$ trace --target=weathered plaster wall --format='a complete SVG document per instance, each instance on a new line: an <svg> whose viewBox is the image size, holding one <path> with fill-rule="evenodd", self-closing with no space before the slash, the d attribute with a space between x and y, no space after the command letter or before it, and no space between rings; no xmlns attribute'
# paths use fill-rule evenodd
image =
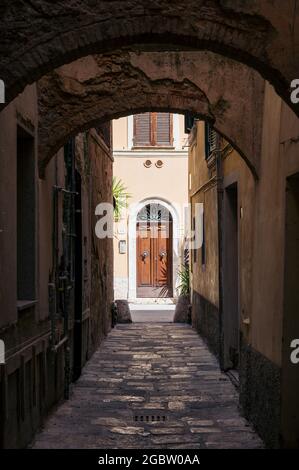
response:
<svg viewBox="0 0 299 470"><path fill-rule="evenodd" d="M16 162L17 156L17 126L18 124L25 128L33 137L37 138L37 124L38 118L36 85L27 87L23 94L6 108L0 115L0 159L1 163L0 182L0 276L5 282L0 282L0 305L5 305L0 314L0 327L10 325L17 321L17 316L16 265L17 261L16 254L17 238L16 231L17 223L16 219L17 209L17 197L15 189L17 170ZM37 163L37 153L35 153L35 159ZM9 284L10 288L6 288Z"/></svg>
<svg viewBox="0 0 299 470"><path fill-rule="evenodd" d="M18 448L26 446L50 409L63 396L65 379L65 363L64 346L59 346L54 354L50 344L49 294L48 290L49 276L52 269L52 242L53 188L55 184L65 188L64 151L60 150L47 166L44 180L38 180L37 163L37 101L36 90L33 86L27 88L23 94L0 114L0 197L1 203L0 242L0 339L4 340L6 348L6 364L0 366L0 447ZM110 307L112 299L113 275L112 240L100 242L94 239L95 218L94 213L95 204L98 199L111 200L112 161L110 151L98 136L91 144L89 150L84 148L84 140L82 135L76 139L76 166L82 177L82 201L83 211L82 250L84 265L83 306L84 327L82 335L82 366L103 337L109 330L111 324ZM36 202L35 206L36 220L36 303L21 311L17 307L17 263L16 254L17 206L16 202L17 125L22 126L35 138L36 182ZM73 312L71 307L69 321L70 373L72 377L74 339L73 330L74 323ZM62 254L62 198L59 205L59 253ZM91 246L95 247L91 256ZM88 135L91 140L92 130Z"/></svg>
<svg viewBox="0 0 299 470"><path fill-rule="evenodd" d="M194 139L190 149L189 158L189 173L192 177L189 177L189 194L192 204L200 203L204 204L205 220L206 250L206 264L202 266L202 250L198 248L195 263L193 258L192 267L193 289L200 293L206 300L218 308L219 296L218 273L218 236L217 207L217 194L215 178L215 171L210 171L207 166L204 154L205 150L204 139L204 122L198 122L195 131Z"/></svg>
<svg viewBox="0 0 299 470"><path fill-rule="evenodd" d="M232 152L224 159L223 164L224 187L236 182L238 185L238 221L239 245L238 249L239 261L239 300L240 328L246 338L248 335L247 321L251 314L252 310L252 274L253 239L255 200L255 180L252 174L244 162L236 152Z"/></svg>
<svg viewBox="0 0 299 470"><path fill-rule="evenodd" d="M154 52L132 53L119 51L111 55L99 55L89 56L62 67L43 77L39 82L39 130L40 166L41 176L48 161L70 136L108 120L144 111L153 111L157 110L183 113L188 112L205 117L215 123L215 128L233 143L254 171L258 174L260 150L261 121L264 87L264 82L256 72L244 65L216 54L207 52ZM246 115L246 126L242 125Z"/></svg>
<svg viewBox="0 0 299 470"><path fill-rule="evenodd" d="M265 94L261 170L260 179L256 185L253 243L252 310L248 337L248 342L244 342L242 354L241 401L246 414L254 423L270 447L278 447L281 443L281 400L285 398L281 380L281 370L283 345L284 299L284 282L285 208L286 177L299 171L298 146L299 124L295 115L283 104L270 85L267 85Z"/></svg>
<svg viewBox="0 0 299 470"><path fill-rule="evenodd" d="M91 320L90 328L91 334L91 347L93 352L102 339L111 330L111 308L113 300L113 238L98 239L95 234L95 228L98 218L95 214L96 206L101 203L108 203L112 204L112 178L113 166L111 149L108 149L98 137L94 131L90 131L88 135L88 152L90 156L90 182L91 186L90 213L91 232L90 233L92 246L91 247L91 298L90 296Z"/></svg>
<svg viewBox="0 0 299 470"><path fill-rule="evenodd" d="M269 447L279 447L284 434L284 446L289 441L281 426L281 419L285 424L290 418L290 410L287 406L282 410L286 415L281 414L281 400L286 403L288 392L286 376L283 388L281 381L281 368L283 345L283 323L287 321L283 307L284 301L284 287L285 205L286 177L298 172L299 168L298 151L299 124L297 118L281 100L270 85L266 84L263 118L263 131L260 178L256 181L242 160L234 152L223 160L224 186L234 181L238 181L239 243L239 306L241 341L240 380L240 400L246 415L254 424ZM208 277L209 267L200 270L196 265L193 269L194 309L193 315L195 326L206 335L211 347L217 354L219 329L215 321L218 309L218 287L211 282L205 286L204 277ZM203 146L200 150L191 148L190 157L190 168L192 175L192 190L195 191L195 179L201 186L211 175L203 166ZM214 197L214 206L210 209L214 219L207 221L207 234L210 226L214 226L212 234L207 235L207 266L211 262L218 273L218 260L209 255L208 244L213 243L215 251L217 246L216 223L216 197ZM284 361L289 361L288 352L284 347ZM192 199L203 202L203 198L197 195ZM199 130L198 134L202 140L204 135Z"/></svg>
<svg viewBox="0 0 299 470"><path fill-rule="evenodd" d="M298 119L282 103L271 86L267 85L266 89L264 109L264 122L261 175L256 190L255 234L254 249L254 278L253 285L254 297L252 309L253 313L251 336L252 346L278 365L281 365L281 347L283 304L284 243L285 201L286 176L296 172L299 167L297 138L299 134L299 126Z"/></svg>
<svg viewBox="0 0 299 470"><path fill-rule="evenodd" d="M38 241L39 251L39 287L40 291L39 298L39 314L41 319L49 319L49 291L48 286L50 273L52 269L52 262L53 252L52 248L53 226L53 189L54 185L65 187L65 179L64 156L63 148L55 156L47 167L45 177L46 178L38 180L39 188L39 237ZM61 252L61 237L62 229L60 220L60 230L59 247Z"/></svg>
<svg viewBox="0 0 299 470"><path fill-rule="evenodd" d="M119 47L148 48L159 50L177 48L208 49L244 62L260 71L264 78L271 80L280 94L290 103L289 83L298 74L298 28L299 14L291 0L283 2L276 0L269 2L262 0L235 1L231 0L212 1L192 0L185 4L163 0L156 4L144 0L137 2L131 1L102 2L96 5L88 0L68 0L52 3L42 0L25 3L9 0L4 0L1 5L0 28L2 33L1 60L2 77L7 85L7 96L11 101L27 84L32 83L54 68L92 53L99 53Z"/></svg>
<svg viewBox="0 0 299 470"><path fill-rule="evenodd" d="M201 250L197 250L196 261L192 263L193 309L193 325L206 336L211 347L215 353L219 355L220 320L219 315L219 257L218 234L218 216L217 187L215 166L209 168L205 159L204 140L204 123L198 122L197 127L189 153L189 171L191 175L189 193L193 203L203 203L205 215L205 238L206 264L202 264L202 255ZM255 179L245 162L236 151L230 148L222 162L222 171L223 179L222 184L224 188L235 182L238 184L239 249L239 304L241 328L245 335L249 334L243 322L251 312L252 294L252 233L253 227Z"/></svg>

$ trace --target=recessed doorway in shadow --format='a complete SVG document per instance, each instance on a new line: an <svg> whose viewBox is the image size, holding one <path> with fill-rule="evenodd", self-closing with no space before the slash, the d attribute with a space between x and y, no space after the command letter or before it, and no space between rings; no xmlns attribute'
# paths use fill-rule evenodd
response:
<svg viewBox="0 0 299 470"><path fill-rule="evenodd" d="M238 257L239 250L238 245L238 187L236 182L224 189L223 198L222 229L223 233L222 238L222 256L223 268L222 272L223 318L222 322L223 332L223 366L225 370L234 369L238 370L239 362L239 300Z"/></svg>

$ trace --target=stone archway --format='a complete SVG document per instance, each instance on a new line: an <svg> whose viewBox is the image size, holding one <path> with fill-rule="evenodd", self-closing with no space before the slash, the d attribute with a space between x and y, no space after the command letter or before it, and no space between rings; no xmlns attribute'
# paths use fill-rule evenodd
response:
<svg viewBox="0 0 299 470"><path fill-rule="evenodd" d="M212 121L216 129L230 141L243 157L255 175L258 176L264 93L264 81L257 72L242 64L210 52L132 53L124 53L120 52L112 56L108 55L89 56L62 67L43 77L38 83L39 95L39 139L40 173L42 177L46 165L55 152L65 143L70 136L111 119L144 111L168 111L182 113L187 111L202 118Z"/></svg>
<svg viewBox="0 0 299 470"><path fill-rule="evenodd" d="M290 82L298 75L299 51L299 37L298 33L299 13L291 1L282 2L278 0L267 2L263 0L250 0L245 2L238 0L191 0L187 3L162 0L151 2L144 0L137 2L130 0L97 3L93 0L62 0L58 2L50 2L46 0L35 0L28 2L20 2L16 0L3 0L0 9L1 49L0 70L7 89L7 102L11 101L28 84L34 82L53 69L78 58L91 54L114 50L120 47L124 47L133 51L139 49L164 50L209 50L233 58L254 68L266 79L273 84L277 92L299 114L299 108L290 102Z"/></svg>

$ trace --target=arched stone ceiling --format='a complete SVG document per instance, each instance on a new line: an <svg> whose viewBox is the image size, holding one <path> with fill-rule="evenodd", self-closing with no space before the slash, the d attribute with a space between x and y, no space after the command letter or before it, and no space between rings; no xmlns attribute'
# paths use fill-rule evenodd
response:
<svg viewBox="0 0 299 470"><path fill-rule="evenodd" d="M242 62L259 71L265 79L270 81L285 101L299 114L299 106L290 103L290 82L295 78L299 78L299 9L295 0L191 0L184 2L177 0L29 0L2 0L0 7L0 27L1 33L0 56L0 77L5 81L8 101L12 100L27 84L34 82L53 69L90 54L112 51L121 47L126 47L132 50L147 48L151 50L196 49L213 51Z"/></svg>
<svg viewBox="0 0 299 470"><path fill-rule="evenodd" d="M38 83L39 107L39 140L40 174L41 176L47 163L53 155L67 140L70 136L111 119L144 111L190 112L199 117L212 121L216 129L226 137L239 151L254 173L258 174L261 139L264 81L257 72L240 63L210 52L174 52L168 53L146 52L138 53L121 51L118 53L89 56L62 67L43 77Z"/></svg>

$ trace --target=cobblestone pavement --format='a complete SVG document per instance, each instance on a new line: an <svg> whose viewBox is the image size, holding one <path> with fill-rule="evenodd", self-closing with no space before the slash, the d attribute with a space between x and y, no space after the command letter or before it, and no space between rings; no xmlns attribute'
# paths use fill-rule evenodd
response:
<svg viewBox="0 0 299 470"><path fill-rule="evenodd" d="M264 446L246 420L241 417L238 408L238 395L234 387L226 375L220 372L216 360L208 350L203 341L191 327L185 325L167 324L134 323L130 325L119 325L111 333L83 370L82 376L73 387L70 400L64 403L50 416L43 429L36 437L32 448L158 448L190 448L259 448Z"/></svg>

